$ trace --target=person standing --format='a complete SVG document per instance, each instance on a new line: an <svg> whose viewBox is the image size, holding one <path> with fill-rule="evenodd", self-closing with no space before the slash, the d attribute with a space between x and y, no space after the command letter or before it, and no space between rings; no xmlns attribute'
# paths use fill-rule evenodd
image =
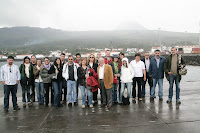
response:
<svg viewBox="0 0 200 133"><path fill-rule="evenodd" d="M172 47L171 50L171 55L168 56L165 63L165 73L166 77L169 82L169 94L168 98L167 103L171 103L172 102L173 92L173 85L175 81L176 87L176 102L177 104L181 104L180 97L180 87L181 75L179 74L179 70L185 67L185 62L182 57L183 56L178 55L177 53L177 49L174 47Z"/></svg>
<svg viewBox="0 0 200 133"><path fill-rule="evenodd" d="M14 58L13 56L8 56L7 60L7 64L3 65L0 70L1 81L4 86L4 112L7 113L9 108L9 100L10 92L12 95L12 100L14 111L19 110L21 109L18 107L17 100L17 96L16 96L18 84L19 84L21 76L20 75L19 67L17 65L13 64Z"/></svg>
<svg viewBox="0 0 200 133"><path fill-rule="evenodd" d="M158 82L159 87L159 91L158 93L159 97L159 101L163 101L163 83L164 73L164 69L165 57L159 55L161 54L160 50L155 50L155 57L151 58L151 60L149 70L149 74L151 78L152 76L153 82L153 87L151 91L151 93L150 100L153 101L155 96L155 91L156 85Z"/></svg>
<svg viewBox="0 0 200 133"><path fill-rule="evenodd" d="M128 62L128 58L123 58L122 61L121 73L120 77L121 81L121 89L119 99L119 104L122 104L122 97L124 93L125 88L125 84L127 86L128 98L129 100L131 93L131 88L133 80L132 80L134 77L134 71L130 64Z"/></svg>
<svg viewBox="0 0 200 133"><path fill-rule="evenodd" d="M101 52L98 52L97 54L96 63L98 64L99 61L98 61L101 56Z"/></svg>
<svg viewBox="0 0 200 133"><path fill-rule="evenodd" d="M99 67L97 68L98 78L98 82L100 86L102 96L103 100L101 105L102 107L107 105L107 107L108 109L112 107L112 95L113 79L113 74L112 67L109 65L105 64L104 60L105 59L101 58L99 60Z"/></svg>
<svg viewBox="0 0 200 133"><path fill-rule="evenodd" d="M118 88L120 80L121 65L120 63L119 56L117 55L113 55L113 62L109 64L112 66L113 74L114 74L113 77L114 75L113 79L114 78L113 82L112 95L112 101L114 104L118 104L117 96L118 98L117 94L118 96L117 92L118 94Z"/></svg>
<svg viewBox="0 0 200 133"><path fill-rule="evenodd" d="M93 74L94 71L96 73L93 68L92 68L88 66L87 65L87 58L82 58L81 61L81 65L78 69L78 76L80 83L79 87L80 87L82 98L82 108L84 109L86 105L86 95L87 93L88 100L88 104L90 108L93 108L93 104L92 101L93 97L92 90L92 86L88 86L87 83L87 79L91 77L92 75L95 78ZM93 73L92 71L93 69Z"/></svg>
<svg viewBox="0 0 200 133"><path fill-rule="evenodd" d="M105 55L106 53L106 57L104 59L104 63L109 65L112 61L112 59L110 55L111 51L110 50L106 50Z"/></svg>
<svg viewBox="0 0 200 133"><path fill-rule="evenodd" d="M20 81L22 89L22 97L23 107L26 107L26 98L25 96L27 90L27 98L28 106L32 106L30 92L30 87L32 84L34 79L33 74L33 68L31 64L30 63L30 59L27 55L24 59L23 64L21 64L19 69L21 74L21 81Z"/></svg>
<svg viewBox="0 0 200 133"><path fill-rule="evenodd" d="M98 64L96 63L96 59L94 55L92 54L90 54L87 59L89 69L90 68L92 68L97 74L97 70ZM97 104L98 103L97 99L98 93L98 89L96 90L92 90L94 91L93 94L93 98L94 104ZM91 73L91 76L93 76L93 73Z"/></svg>
<svg viewBox="0 0 200 133"><path fill-rule="evenodd" d="M79 64L73 62L73 56L69 55L71 56L68 56L68 63L67 63L64 65L62 75L64 79L65 77L65 79L67 83L67 92L68 100L69 104L68 102L68 107L72 107L72 98L75 106L76 106L78 105L77 100L77 81L78 77L77 74L77 70L79 66ZM73 92L73 98L72 95L72 90Z"/></svg>
<svg viewBox="0 0 200 133"><path fill-rule="evenodd" d="M37 60L37 65L33 67L33 71L35 78L35 85L37 93L37 97L39 105L44 105L44 85L41 74L42 74L43 65L42 64L42 60L40 59Z"/></svg>
<svg viewBox="0 0 200 133"><path fill-rule="evenodd" d="M63 104L66 104L67 99L66 101L67 91L67 86L65 78L61 79L63 80L62 83L62 87L64 91L64 92L63 96L64 94L63 98L63 102L62 100L62 96L61 95L61 100ZM62 68L66 62L65 61L65 53L61 53L60 57L62 65Z"/></svg>
<svg viewBox="0 0 200 133"><path fill-rule="evenodd" d="M150 92L151 94L151 90L153 86L153 82L152 77L149 76L149 70L150 62L151 58L150 60L150 55L147 51L144 56L146 56L140 61L143 61L145 65L146 73L146 81L143 80L142 83L142 97L145 98L146 91L145 88L146 82L148 79L148 83L150 87Z"/></svg>
<svg viewBox="0 0 200 133"><path fill-rule="evenodd" d="M143 80L146 81L146 72L144 62L143 62L140 60L141 56L139 53L136 53L135 56L135 60L131 61L130 63L135 73L134 74L133 83L132 100L135 104L136 103L136 99L135 101L136 95L136 83L137 81L138 89L138 100L141 101L142 101L141 90L141 84Z"/></svg>
<svg viewBox="0 0 200 133"><path fill-rule="evenodd" d="M35 81L33 78L30 88L31 86L31 102L35 102ZM31 63L32 67L36 66L37 64L36 60L37 62L37 60L35 55L32 55L31 58Z"/></svg>
<svg viewBox="0 0 200 133"><path fill-rule="evenodd" d="M52 87L51 83L51 79L48 73L49 69L50 71L51 66L50 61L48 57L45 57L44 59L43 68L41 70L41 77L43 81L44 85L45 95L45 106L47 107L49 103L49 89L51 89L51 103L52 101L53 93L52 89L51 85Z"/></svg>
<svg viewBox="0 0 200 133"><path fill-rule="evenodd" d="M81 60L81 54L79 53L76 54L76 58L74 62L74 63L78 64L78 68L80 66ZM79 80L78 78L76 82L76 86L77 98L78 98L79 89L78 88L79 84Z"/></svg>
<svg viewBox="0 0 200 133"><path fill-rule="evenodd" d="M63 105L61 103L60 99L61 99L62 83L62 67L63 69L60 58L56 58L54 61L53 65L51 66L49 72L48 70L48 75L49 73L52 80L52 83L54 91L54 105L57 110L59 107L63 107Z"/></svg>

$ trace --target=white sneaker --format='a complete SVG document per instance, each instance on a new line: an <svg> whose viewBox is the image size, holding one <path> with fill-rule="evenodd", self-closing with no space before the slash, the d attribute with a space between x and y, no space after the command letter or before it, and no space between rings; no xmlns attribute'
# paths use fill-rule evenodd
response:
<svg viewBox="0 0 200 133"><path fill-rule="evenodd" d="M91 103L90 108L93 108L93 105Z"/></svg>
<svg viewBox="0 0 200 133"><path fill-rule="evenodd" d="M82 105L82 109L86 108L85 107L85 105Z"/></svg>

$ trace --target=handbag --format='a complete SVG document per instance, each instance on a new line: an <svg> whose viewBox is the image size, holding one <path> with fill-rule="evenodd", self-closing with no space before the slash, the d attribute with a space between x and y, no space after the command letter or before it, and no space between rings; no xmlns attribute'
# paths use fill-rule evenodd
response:
<svg viewBox="0 0 200 133"><path fill-rule="evenodd" d="M118 78L114 76L113 80L113 84L118 84L117 79Z"/></svg>
<svg viewBox="0 0 200 133"><path fill-rule="evenodd" d="M180 68L179 70L179 74L182 75L186 75L187 74L187 70L184 66L184 68ZM181 65L181 55L179 55L179 65Z"/></svg>

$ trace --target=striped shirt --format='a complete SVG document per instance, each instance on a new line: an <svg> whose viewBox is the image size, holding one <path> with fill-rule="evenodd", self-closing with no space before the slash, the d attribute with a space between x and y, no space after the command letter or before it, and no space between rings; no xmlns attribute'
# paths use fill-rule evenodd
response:
<svg viewBox="0 0 200 133"><path fill-rule="evenodd" d="M18 66L13 64L11 67L7 64L6 64L2 66L0 70L0 79L1 77L0 81L5 81L6 85L15 85L17 81L21 79L21 74L20 76L19 68Z"/></svg>

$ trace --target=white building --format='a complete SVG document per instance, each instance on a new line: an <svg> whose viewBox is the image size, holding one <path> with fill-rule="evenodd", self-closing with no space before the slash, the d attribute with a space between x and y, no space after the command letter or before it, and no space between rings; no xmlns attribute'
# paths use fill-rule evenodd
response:
<svg viewBox="0 0 200 133"><path fill-rule="evenodd" d="M24 59L27 55L30 59L33 54L27 54L25 55L16 55L16 59Z"/></svg>
<svg viewBox="0 0 200 133"><path fill-rule="evenodd" d="M137 52L139 50L136 48L127 48L127 52Z"/></svg>
<svg viewBox="0 0 200 133"><path fill-rule="evenodd" d="M35 54L36 58L37 58L41 59L45 57L45 56L41 54L37 54L36 56Z"/></svg>
<svg viewBox="0 0 200 133"><path fill-rule="evenodd" d="M48 57L60 57L61 53L61 51L59 50L55 50L57 51L50 51L50 56Z"/></svg>
<svg viewBox="0 0 200 133"><path fill-rule="evenodd" d="M157 50L161 50L161 47L152 47L151 49L151 53L154 53L155 51L155 50L159 49Z"/></svg>
<svg viewBox="0 0 200 133"><path fill-rule="evenodd" d="M112 56L115 55L119 55L120 52L115 51L111 51L110 55Z"/></svg>
<svg viewBox="0 0 200 133"><path fill-rule="evenodd" d="M7 59L7 57L3 55L0 55L0 59Z"/></svg>

